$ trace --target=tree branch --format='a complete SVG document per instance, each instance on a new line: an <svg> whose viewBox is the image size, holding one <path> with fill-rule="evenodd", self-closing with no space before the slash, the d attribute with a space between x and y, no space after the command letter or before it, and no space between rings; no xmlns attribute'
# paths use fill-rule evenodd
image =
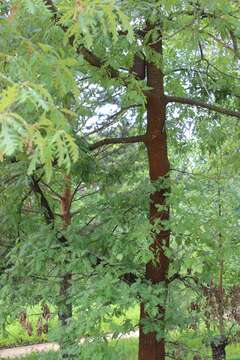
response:
<svg viewBox="0 0 240 360"><path fill-rule="evenodd" d="M100 147L112 144L126 144L135 143L144 142L145 138L145 136L143 135L137 135L139 136L135 136L123 138L107 138L99 141L95 143L90 145L89 148L90 150L94 150Z"/></svg>
<svg viewBox="0 0 240 360"><path fill-rule="evenodd" d="M49 225L54 223L55 216L49 204L47 199L44 194L39 184L38 179L37 181L33 175L31 178L32 181L31 186L31 187L34 193L39 195L40 197L40 204L42 209L44 213L45 220L48 226Z"/></svg>
<svg viewBox="0 0 240 360"><path fill-rule="evenodd" d="M46 183L42 180L41 181L41 182L51 193L55 195L57 199L61 199L61 195L54 190L50 185Z"/></svg>
<svg viewBox="0 0 240 360"><path fill-rule="evenodd" d="M194 281L193 282L197 287L201 287L202 285L197 277L190 275L182 275L179 273L174 273L168 280L168 282L169 284L176 280L178 280L182 282L186 285L188 286L189 284L185 282L188 280Z"/></svg>
<svg viewBox="0 0 240 360"><path fill-rule="evenodd" d="M206 103L200 100L191 99L182 97L172 96L166 96L166 102L169 103L177 103L182 104L199 107L213 111L219 113L234 117L240 118L240 113L239 111L235 111L223 108L222 107L211 104Z"/></svg>
<svg viewBox="0 0 240 360"><path fill-rule="evenodd" d="M97 191L94 191L90 193L85 194L76 199L73 200L73 202L75 202L83 199L84 198L89 197L87 196L91 196L100 192L100 190L95 190Z"/></svg>
<svg viewBox="0 0 240 360"><path fill-rule="evenodd" d="M44 2L46 6L49 10L54 16L55 20L57 21L59 20L57 9L53 3L53 1L51 0L43 0L43 2Z"/></svg>
<svg viewBox="0 0 240 360"><path fill-rule="evenodd" d="M207 33L208 37L209 36L215 41L223 47L228 50L229 50L235 54L237 58L239 58L239 54L237 53L235 53L235 49L228 45L223 42L223 41L212 34L208 32Z"/></svg>
<svg viewBox="0 0 240 360"><path fill-rule="evenodd" d="M105 65L105 63L93 53L89 50L83 46L78 46L76 50L78 54L81 54L88 63L93 66L96 67L100 68ZM44 3L49 10L52 14L54 18L54 20L59 27L61 27L64 32L67 32L68 28L59 23L60 18L58 14L58 11L52 0L43 0ZM119 72L119 71L113 68L109 65L108 64L105 68L110 78L114 78L112 79L119 78L120 73ZM76 37L73 36L69 37L69 42L73 47L75 38Z"/></svg>
<svg viewBox="0 0 240 360"><path fill-rule="evenodd" d="M231 30L229 30L230 35L232 40L233 47L235 54L236 57L239 58L240 58L240 56L238 44L238 40L233 31Z"/></svg>
<svg viewBox="0 0 240 360"><path fill-rule="evenodd" d="M137 105L131 105L121 109L115 113L109 116L108 118L102 125L87 133L86 136L88 136L101 131L107 128L112 125L117 121L118 121L118 117L122 115L126 112L131 109L131 110L140 106L141 105L135 104Z"/></svg>

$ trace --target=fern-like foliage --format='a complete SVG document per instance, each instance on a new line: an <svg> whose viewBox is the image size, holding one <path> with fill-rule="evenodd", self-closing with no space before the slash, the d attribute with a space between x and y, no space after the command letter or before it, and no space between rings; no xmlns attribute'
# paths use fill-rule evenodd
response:
<svg viewBox="0 0 240 360"><path fill-rule="evenodd" d="M54 165L65 168L69 172L72 163L77 161L79 154L79 150L71 134L67 125L67 120L64 115L67 109L60 110L55 106L52 98L44 87L34 84L25 83L11 85L3 91L0 96L0 149L1 159L21 153L25 155L30 161L28 171L29 176L35 171L38 166L43 166L48 181L50 181ZM35 112L40 114L38 119L31 124L31 119L24 119L21 115L21 108L30 101L34 105ZM59 124L55 119L58 114Z"/></svg>
<svg viewBox="0 0 240 360"><path fill-rule="evenodd" d="M84 43L90 49L94 43L94 39L100 28L103 35L114 43L118 42L119 34L119 30L125 31L128 39L131 43L134 38L133 30L128 17L124 13L116 4L116 2L112 0L102 1L96 0L85 2L80 1L72 2L60 1L59 7L64 14L61 19L61 23L65 26L67 23L69 29L67 33L68 37L75 36L76 38L76 42ZM70 22L72 26L69 26Z"/></svg>

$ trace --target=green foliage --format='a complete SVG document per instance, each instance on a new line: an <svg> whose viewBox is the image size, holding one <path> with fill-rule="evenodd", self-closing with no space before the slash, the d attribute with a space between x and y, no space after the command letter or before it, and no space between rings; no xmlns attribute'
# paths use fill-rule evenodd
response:
<svg viewBox="0 0 240 360"><path fill-rule="evenodd" d="M205 108L182 105L175 103L168 104L166 126L171 164L169 179L151 184L148 178L147 158L144 144L118 145L107 146L108 141L144 134L147 128L145 111L150 88L146 79L139 80L132 70L136 53L142 60L153 64L164 73L165 94L199 100L205 103L216 103L219 108L239 109L239 19L235 16L239 9L236 1L210 1L193 2L176 0L152 1L132 0L56 1L48 8L44 1L36 0L7 1L0 5L0 78L0 207L1 227L0 250L0 285L1 325L15 321L22 309L46 301L61 313L72 305L74 314L64 327L56 321L49 338L64 345L62 350L72 352L83 359L125 359L125 350L119 341L108 343L108 336L111 331L115 338L136 328L139 324L138 316L130 314L134 305L141 299L145 301L148 318L144 324L145 332L154 330L159 338L163 335L181 344L181 335L192 338L189 347L199 351L202 345L196 338L199 331L204 342L219 334L219 316L205 291L216 292L221 271L224 291L224 328L233 342L239 340L239 322L232 307L233 292L239 285L239 123L235 119L216 112L207 112ZM161 285L154 285L144 279L145 265L153 257L150 248L153 233L163 228L171 230L171 245L165 251L170 260L169 287L167 297ZM156 189L160 191L171 183L167 202L171 209L170 221L149 223L149 197ZM157 318L159 305L163 305L163 298L166 306L166 321L164 332L161 321ZM161 37L163 42L163 55L159 54L151 47ZM79 346L80 337L89 339ZM67 285L64 281L68 275L71 279ZM99 145L93 150L92 144Z"/></svg>
<svg viewBox="0 0 240 360"><path fill-rule="evenodd" d="M55 160L59 167L64 167L69 173L71 162L75 162L78 160L79 150L72 136L67 131L69 127L67 120L64 115L68 112L64 109L61 111L54 106L52 98L44 88L38 85L21 84L23 85L14 85L3 91L0 104L1 120L1 131L0 136L1 142L1 146L0 150L2 159L6 156L11 156L21 153L26 153L30 158L30 162L27 175L31 175L36 169L38 165L43 165L48 182L52 175L52 165ZM36 112L40 110L38 122L29 123L18 113L11 110L15 108L21 113L21 107L28 106L29 101L34 106Z"/></svg>

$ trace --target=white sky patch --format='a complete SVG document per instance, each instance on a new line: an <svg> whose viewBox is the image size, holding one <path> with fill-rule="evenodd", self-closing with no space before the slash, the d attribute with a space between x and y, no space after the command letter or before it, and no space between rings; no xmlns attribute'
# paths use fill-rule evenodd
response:
<svg viewBox="0 0 240 360"><path fill-rule="evenodd" d="M92 116L87 120L83 129L83 131L86 135L92 131L96 129L100 128L105 124L107 123L108 119L120 110L119 105L111 104L106 104L96 109L96 115ZM117 123L109 126L113 126L113 127L118 125L118 121Z"/></svg>

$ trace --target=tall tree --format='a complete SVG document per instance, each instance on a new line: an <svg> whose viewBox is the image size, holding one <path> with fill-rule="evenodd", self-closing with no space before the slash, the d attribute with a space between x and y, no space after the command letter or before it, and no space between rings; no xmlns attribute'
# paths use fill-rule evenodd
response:
<svg viewBox="0 0 240 360"><path fill-rule="evenodd" d="M239 9L238 2L212 1L156 1L69 1L22 1L12 3L2 20L3 30L1 45L4 50L2 68L4 85L0 103L1 117L1 156L24 156L29 165L27 174L31 175L42 165L49 182L55 167L65 168L70 174L72 164L89 152L95 152L108 145L144 143L147 149L149 177L154 188L149 201L150 210L149 219L151 226L151 259L147 261L143 288L149 286L159 292L158 312L151 317L148 308L148 294L142 290L141 301L139 360L164 360L166 356L165 343L165 319L169 265L168 249L170 237L169 214L170 168L167 149L168 142L167 131L171 134L170 141L174 141L179 126L185 127L190 117L201 118L206 110L232 118L240 119L240 113L237 109L239 98L239 87L237 81L239 75L238 62L239 20L236 14ZM88 129L90 115L99 115L99 104L102 100L101 96L106 96L104 103L114 104L118 111L94 129ZM231 89L221 82L223 75L232 79ZM133 117L127 121L122 115L127 111L132 111ZM187 105L178 122L176 118L182 109L179 105ZM75 100L65 109L66 97ZM167 113L173 118L168 121ZM9 28L12 32L9 40Z"/></svg>

